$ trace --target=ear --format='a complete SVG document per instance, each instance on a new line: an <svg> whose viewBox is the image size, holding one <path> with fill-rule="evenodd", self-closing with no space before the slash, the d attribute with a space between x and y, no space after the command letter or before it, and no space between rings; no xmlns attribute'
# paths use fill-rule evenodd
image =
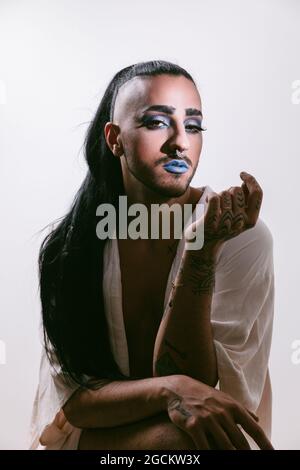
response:
<svg viewBox="0 0 300 470"><path fill-rule="evenodd" d="M104 133L107 144L112 152L116 157L119 157L124 154L123 149L120 133L120 127L112 122L107 122L105 125L104 129Z"/></svg>

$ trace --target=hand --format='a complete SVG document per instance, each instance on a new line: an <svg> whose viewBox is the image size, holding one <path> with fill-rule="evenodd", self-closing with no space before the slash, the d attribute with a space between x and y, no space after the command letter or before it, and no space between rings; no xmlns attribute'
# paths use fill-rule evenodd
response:
<svg viewBox="0 0 300 470"><path fill-rule="evenodd" d="M215 254L224 241L228 240L255 226L258 218L263 197L263 193L262 189L254 177L247 173L243 172L239 174L243 182L242 186L232 187L218 194L214 192L207 196L206 201L208 202L204 219L204 248L212 249ZM203 224L203 217L189 226L185 232L186 238L189 238L199 224Z"/></svg>
<svg viewBox="0 0 300 470"><path fill-rule="evenodd" d="M176 383L176 386L170 387L174 393L173 397L169 400L167 409L170 420L177 426L188 434L192 439L198 449L242 450L243 449L250 450L250 445L237 425L240 424L244 430L249 434L261 449L268 450L272 450L273 446L258 423L258 417L253 413L248 410L228 395L188 376L182 375Z"/></svg>

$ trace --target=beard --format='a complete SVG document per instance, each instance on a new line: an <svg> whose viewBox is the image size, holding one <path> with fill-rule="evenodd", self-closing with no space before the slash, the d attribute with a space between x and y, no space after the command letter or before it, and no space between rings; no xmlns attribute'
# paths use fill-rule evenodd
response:
<svg viewBox="0 0 300 470"><path fill-rule="evenodd" d="M151 169L147 166L139 162L135 162L129 158L129 160L124 152L125 165L127 170L130 174L133 177L157 195L167 199L179 197L183 195L187 190L194 175L196 169L187 177L183 174L175 174L166 172L165 178L157 173L156 174L155 166Z"/></svg>

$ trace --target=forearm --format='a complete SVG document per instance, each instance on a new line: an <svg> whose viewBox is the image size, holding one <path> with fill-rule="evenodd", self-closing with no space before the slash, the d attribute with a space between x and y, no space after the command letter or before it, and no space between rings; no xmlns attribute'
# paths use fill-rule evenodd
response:
<svg viewBox="0 0 300 470"><path fill-rule="evenodd" d="M180 377L179 375L161 377L153 377L137 380L113 381L104 385L100 388L96 390L91 390L80 388L70 398L63 408L66 417L71 424L80 428L108 428L138 421L166 410L168 402L173 396L172 390L176 391L176 384Z"/></svg>
<svg viewBox="0 0 300 470"><path fill-rule="evenodd" d="M204 250L189 250L185 251L176 281L177 286L173 287L168 304L161 322L155 343L153 361L153 376L159 376L170 374L185 374L209 385L215 386L218 380L216 355L214 346L211 322L211 307L215 276L215 258L210 252Z"/></svg>

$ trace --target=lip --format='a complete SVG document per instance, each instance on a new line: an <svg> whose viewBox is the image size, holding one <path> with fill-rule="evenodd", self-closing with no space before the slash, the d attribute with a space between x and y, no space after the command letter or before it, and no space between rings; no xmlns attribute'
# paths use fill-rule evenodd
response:
<svg viewBox="0 0 300 470"><path fill-rule="evenodd" d="M185 161L178 159L174 159L164 164L163 167L166 171L173 173L185 173L188 169L189 168L187 163Z"/></svg>

